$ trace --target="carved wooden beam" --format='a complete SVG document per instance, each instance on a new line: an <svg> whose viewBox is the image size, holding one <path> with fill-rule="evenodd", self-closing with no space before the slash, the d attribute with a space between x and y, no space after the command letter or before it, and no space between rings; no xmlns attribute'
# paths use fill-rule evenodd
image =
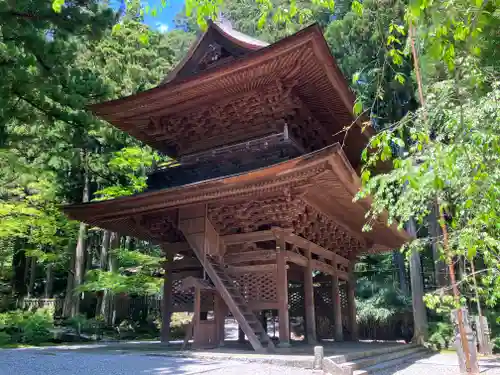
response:
<svg viewBox="0 0 500 375"><path fill-rule="evenodd" d="M227 264L235 264L247 262L252 261L267 261L272 260L276 258L276 252L273 250L257 250L251 251L238 253L234 253L226 254L223 261Z"/></svg>

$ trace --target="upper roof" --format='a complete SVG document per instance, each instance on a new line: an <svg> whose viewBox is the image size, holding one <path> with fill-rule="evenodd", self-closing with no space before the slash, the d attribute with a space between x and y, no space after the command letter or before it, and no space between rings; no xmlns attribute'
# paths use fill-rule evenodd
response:
<svg viewBox="0 0 500 375"><path fill-rule="evenodd" d="M94 112L114 125L156 149L176 158L281 132L285 123L297 115L298 108L306 108L307 112L296 122L303 123L303 118L310 122L303 125L310 138L319 142L313 149L317 149L336 142L345 143L344 150L352 164L356 164L369 135L352 130L345 140L341 130L357 121L352 112L354 98L327 45L319 26L313 25L270 45L215 23L210 23L208 28L195 43L186 57L167 77L164 83L155 88L123 98L91 106Z"/></svg>
<svg viewBox="0 0 500 375"><path fill-rule="evenodd" d="M204 69L199 65L206 64L203 59L209 59L211 64L205 68L209 68L215 66L221 59L229 59L243 56L253 51L256 51L270 44L259 40L235 30L228 25L209 20L207 29L197 39L192 45L184 58L178 64L167 76L161 84L165 84L174 80L188 77L195 74Z"/></svg>

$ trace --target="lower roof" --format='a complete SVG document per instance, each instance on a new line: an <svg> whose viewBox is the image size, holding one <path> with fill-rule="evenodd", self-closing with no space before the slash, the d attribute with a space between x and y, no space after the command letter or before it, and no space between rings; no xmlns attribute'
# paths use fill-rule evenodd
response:
<svg viewBox="0 0 500 375"><path fill-rule="evenodd" d="M381 221L375 222L371 232L363 232L362 228L365 222L365 215L371 202L365 200L352 202L361 185L359 178L350 165L338 143L318 151L266 167L239 174L231 175L204 181L110 200L66 206L64 210L70 218L123 234L157 242L175 242L175 238L166 238L165 233L176 226L176 210L180 207L202 204L215 206L218 211L227 203L255 201L285 197L290 200L294 197L302 200L304 204L338 224L356 238L361 238L366 247L362 252L384 251L398 248L409 239L406 232L398 230L395 225L388 226ZM153 222L152 218L162 219ZM298 220L293 217L289 220Z"/></svg>

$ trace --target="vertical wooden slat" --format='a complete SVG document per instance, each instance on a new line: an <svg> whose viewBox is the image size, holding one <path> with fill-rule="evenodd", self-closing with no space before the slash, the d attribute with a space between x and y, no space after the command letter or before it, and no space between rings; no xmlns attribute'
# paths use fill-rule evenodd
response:
<svg viewBox="0 0 500 375"><path fill-rule="evenodd" d="M277 261L277 287L279 311L279 338L280 340L279 347L288 347L290 344L289 314L288 307L288 285L286 261L286 244L284 234L277 234L276 241Z"/></svg>

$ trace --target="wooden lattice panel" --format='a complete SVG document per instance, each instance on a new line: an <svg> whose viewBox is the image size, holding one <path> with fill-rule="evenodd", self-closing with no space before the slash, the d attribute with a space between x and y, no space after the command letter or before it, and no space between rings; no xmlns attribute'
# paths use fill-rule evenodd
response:
<svg viewBox="0 0 500 375"><path fill-rule="evenodd" d="M289 288L288 300L289 302L289 313L290 317L304 317L304 290L302 284L292 284Z"/></svg>
<svg viewBox="0 0 500 375"><path fill-rule="evenodd" d="M182 290L182 280L172 280L172 302L173 312L194 312L194 292L189 290ZM206 312L209 311L213 311L214 307L213 294L208 292L201 292L201 310Z"/></svg>
<svg viewBox="0 0 500 375"><path fill-rule="evenodd" d="M334 338L334 326L333 315L334 313L332 300L333 296L332 286L331 282L322 282L322 283L314 288L316 312L315 316L316 316L317 331L319 336L325 338ZM342 323L344 327L348 327L348 311L347 302L346 283L339 284L339 289L341 304L341 309Z"/></svg>
<svg viewBox="0 0 500 375"><path fill-rule="evenodd" d="M260 272L256 273L250 273L234 274L233 276L235 283L239 288L242 295L248 303L249 301L270 302L277 302L276 272Z"/></svg>

